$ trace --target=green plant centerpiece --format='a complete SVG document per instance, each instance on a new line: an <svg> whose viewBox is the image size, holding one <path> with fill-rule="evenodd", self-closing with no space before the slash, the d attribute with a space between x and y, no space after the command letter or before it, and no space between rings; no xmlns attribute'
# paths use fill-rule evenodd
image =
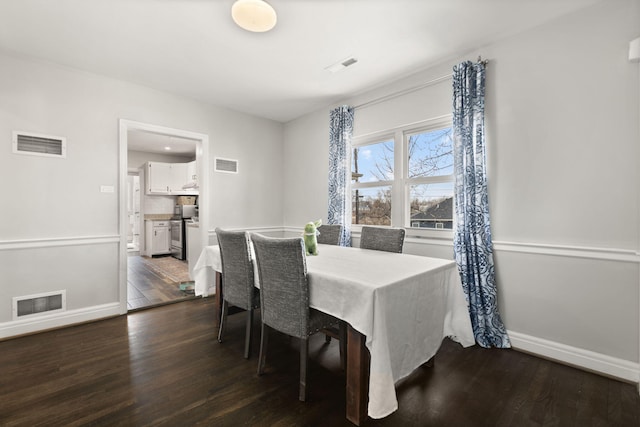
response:
<svg viewBox="0 0 640 427"><path fill-rule="evenodd" d="M306 254L309 255L318 255L318 249L317 236L319 233L317 229L322 223L321 219L314 222L308 222L305 226L303 236L305 246Z"/></svg>

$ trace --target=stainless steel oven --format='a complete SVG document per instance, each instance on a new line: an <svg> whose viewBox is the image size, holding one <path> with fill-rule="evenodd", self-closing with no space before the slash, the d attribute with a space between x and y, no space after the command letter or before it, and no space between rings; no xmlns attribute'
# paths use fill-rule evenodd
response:
<svg viewBox="0 0 640 427"><path fill-rule="evenodd" d="M186 247L185 242L184 223L183 219L170 220L171 249L171 255L176 258L181 260L185 259L185 251Z"/></svg>
<svg viewBox="0 0 640 427"><path fill-rule="evenodd" d="M182 260L186 260L186 249L187 245L186 240L186 228L185 221L197 215L197 205L176 205L174 211L174 218L170 221L171 225L171 255L176 258Z"/></svg>

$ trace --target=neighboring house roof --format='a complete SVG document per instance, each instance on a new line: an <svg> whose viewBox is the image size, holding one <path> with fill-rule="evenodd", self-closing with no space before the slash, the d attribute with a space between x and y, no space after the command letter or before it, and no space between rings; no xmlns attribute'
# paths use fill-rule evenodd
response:
<svg viewBox="0 0 640 427"><path fill-rule="evenodd" d="M448 198L437 204L432 206L423 212L417 213L411 216L411 220L451 220L453 217L453 197Z"/></svg>

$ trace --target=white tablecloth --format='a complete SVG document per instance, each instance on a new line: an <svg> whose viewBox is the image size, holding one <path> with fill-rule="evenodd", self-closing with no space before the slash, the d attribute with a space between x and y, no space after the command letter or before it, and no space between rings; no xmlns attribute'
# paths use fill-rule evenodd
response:
<svg viewBox="0 0 640 427"><path fill-rule="evenodd" d="M373 418L384 418L398 408L394 384L435 355L444 337L450 336L465 347L475 344L466 301L455 261L411 255L325 245L319 245L319 256L307 256L307 264L311 306L346 321L355 329L366 336L366 345L370 353L370 374L368 415ZM212 295L214 271L222 271L218 246L209 246L204 249L194 269L196 295Z"/></svg>

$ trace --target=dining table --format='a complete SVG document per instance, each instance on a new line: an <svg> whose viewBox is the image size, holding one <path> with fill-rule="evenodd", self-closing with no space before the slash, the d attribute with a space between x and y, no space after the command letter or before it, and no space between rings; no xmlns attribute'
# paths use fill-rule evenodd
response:
<svg viewBox="0 0 640 427"><path fill-rule="evenodd" d="M449 337L466 348L475 344L467 303L455 261L415 255L319 244L317 255L306 255L310 306L347 322L346 409L346 418L358 426L368 418L382 418L397 410L396 383L433 358L445 337ZM204 248L194 268L195 294L205 296L216 295L216 322L221 314L222 270L219 246L213 245ZM259 276L255 274L255 285L259 287Z"/></svg>

